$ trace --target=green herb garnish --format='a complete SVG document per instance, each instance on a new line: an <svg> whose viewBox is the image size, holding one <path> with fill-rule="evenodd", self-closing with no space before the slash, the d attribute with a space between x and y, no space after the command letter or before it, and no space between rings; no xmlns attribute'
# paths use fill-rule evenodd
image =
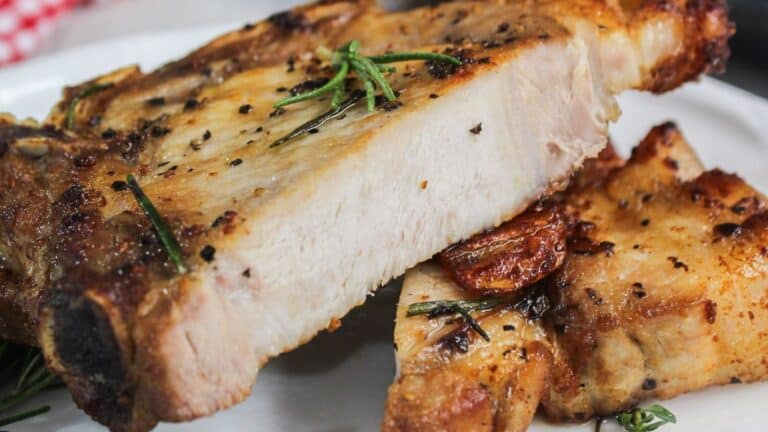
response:
<svg viewBox="0 0 768 432"><path fill-rule="evenodd" d="M76 108L80 101L92 95L101 91L112 87L113 83L97 83L83 89L71 99L66 116L66 125L67 129L72 129L75 124L75 114Z"/></svg>
<svg viewBox="0 0 768 432"><path fill-rule="evenodd" d="M616 416L618 423L628 432L649 432L654 431L667 424L672 423L676 423L676 417L667 409L657 404L645 408L636 407L621 413Z"/></svg>
<svg viewBox="0 0 768 432"><path fill-rule="evenodd" d="M288 134L270 144L270 148L276 147L290 140L298 137L305 133L318 128L331 119L338 118L341 116L361 99L365 96L365 92L358 90L352 93L349 97L337 106L315 118L299 126Z"/></svg>
<svg viewBox="0 0 768 432"><path fill-rule="evenodd" d="M127 184L139 205L149 219L156 231L168 255L174 263L177 269L178 273L183 274L187 272L187 268L184 263L182 251L174 235L149 198L140 187L133 175L129 174L126 178Z"/></svg>
<svg viewBox="0 0 768 432"><path fill-rule="evenodd" d="M489 310L504 303L503 299L485 299L481 300L445 300L416 303L409 305L406 315L408 317L425 314L430 319L446 315L461 315L465 322L485 340L490 342L490 338L487 333L471 315L471 312Z"/></svg>
<svg viewBox="0 0 768 432"><path fill-rule="evenodd" d="M349 42L336 51L331 51L326 48L321 48L316 51L320 57L329 60L336 73L329 81L319 88L300 94L283 99L274 104L274 108L279 108L284 106L319 97L332 92L331 106L335 108L340 106L346 92L346 80L351 70L362 83L367 99L367 107L369 111L373 111L375 104L375 90L377 86L386 99L390 101L396 100L397 96L384 76L385 73L395 72L396 68L385 65L389 63L418 60L439 61L461 66L462 62L456 57L444 54L424 52L401 52L367 57L358 53L359 42L355 40Z"/></svg>
<svg viewBox="0 0 768 432"><path fill-rule="evenodd" d="M0 363L2 370L0 374L0 385L10 388L10 392L0 398L0 414L4 415L0 420L0 426L4 426L42 414L50 410L50 406L43 406L10 415L5 415L7 411L25 402L42 391L60 385L61 381L47 369L42 354L38 348L18 346L7 342L0 342Z"/></svg>

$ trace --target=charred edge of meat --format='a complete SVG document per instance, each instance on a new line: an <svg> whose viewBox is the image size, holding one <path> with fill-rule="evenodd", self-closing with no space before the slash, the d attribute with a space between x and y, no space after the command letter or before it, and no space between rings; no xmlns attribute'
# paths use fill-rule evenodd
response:
<svg viewBox="0 0 768 432"><path fill-rule="evenodd" d="M289 32L296 30L303 30L308 28L308 23L304 15L294 11L290 10L271 15L267 20L281 30Z"/></svg>
<svg viewBox="0 0 768 432"><path fill-rule="evenodd" d="M58 291L49 303L53 318L52 337L57 358L64 370L63 375L77 403L90 415L103 424L130 424L133 405L132 389L126 384L130 382L128 372L120 355L121 351L109 320L99 306L82 297Z"/></svg>
<svg viewBox="0 0 768 432"><path fill-rule="evenodd" d="M744 186L744 182L741 178L734 174L730 174L718 169L714 169L703 173L698 177L685 185L690 191L693 202L704 201L702 198L707 198L711 200L723 200L729 198L737 191Z"/></svg>
<svg viewBox="0 0 768 432"><path fill-rule="evenodd" d="M86 111L82 118L90 118L90 114L105 112L113 99L119 95L134 92L146 91L161 85L166 86L168 80L178 79L188 76L201 75L201 89L208 83L216 83L232 75L259 65L282 63L297 53L314 49L315 38L306 38L290 52L278 50L267 56L253 54L263 51L263 47L277 43L284 39L294 37L292 32L284 30L297 25L308 28L311 33L326 26L331 29L362 12L374 2L363 0L326 0L276 15L271 18L271 25L264 26L258 25L245 37L240 37L233 40L226 35L216 39L182 59L168 63L152 73L144 74L139 71L112 81L113 87L88 98ZM61 114L66 111L71 101L79 91L95 81L89 82L65 89L65 94L56 107ZM84 123L81 128L87 130L93 126ZM194 93L178 97L195 97ZM227 65L214 66L226 60Z"/></svg>
<svg viewBox="0 0 768 432"><path fill-rule="evenodd" d="M638 162L643 162L652 159L658 155L659 150L659 146L672 147L676 138L682 138L682 135L676 124L672 122L666 122L653 128L646 136L641 143L632 149L631 160Z"/></svg>
<svg viewBox="0 0 768 432"><path fill-rule="evenodd" d="M474 64L476 61L473 56L473 50L466 48L451 48L453 47L444 49L443 54L451 55L461 60L462 66L458 66L452 63L438 60L430 60L426 62L427 70L430 75L438 79L445 79L455 74L464 68L464 65Z"/></svg>
<svg viewBox="0 0 768 432"><path fill-rule="evenodd" d="M37 127L14 124L4 124L0 123L0 149L0 157L2 157L17 140L27 138L38 137L55 139L65 141L67 137L63 132L50 125L42 127Z"/></svg>
<svg viewBox="0 0 768 432"><path fill-rule="evenodd" d="M735 31L735 26L728 18L728 9L724 0L685 0L677 11L685 22L684 44L677 54L670 57L654 68L651 72L649 80L644 86L647 90L657 93L662 93L673 89L686 82L694 79L703 73L720 72L724 70L726 61L730 55L728 41ZM675 7L666 2L650 2L649 9Z"/></svg>

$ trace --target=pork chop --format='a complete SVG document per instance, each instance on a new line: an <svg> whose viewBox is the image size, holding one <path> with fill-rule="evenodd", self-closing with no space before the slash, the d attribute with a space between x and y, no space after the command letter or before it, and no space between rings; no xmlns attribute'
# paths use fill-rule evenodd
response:
<svg viewBox="0 0 768 432"><path fill-rule="evenodd" d="M655 129L633 154L626 166L609 176L604 185L568 197L568 202L582 229L575 243L582 245L610 243L610 252L594 253L572 249L554 280L550 291L554 310L549 319L557 355L553 383L542 405L547 416L556 420L580 420L595 415L606 415L629 408L647 397L664 399L713 385L762 380L768 377L768 310L764 307L768 293L768 219L765 197L736 176L717 170L703 172L702 166L675 126L668 123Z"/></svg>
<svg viewBox="0 0 768 432"><path fill-rule="evenodd" d="M383 429L387 431L525 431L537 407L552 421L584 421L595 415L608 416L629 408L648 398L668 398L709 386L767 379L768 279L768 214L765 197L736 176L717 170L706 171L674 125L668 123L652 130L623 167L616 156L605 152L601 159L590 162L565 194L551 198L564 204L571 222L566 256L560 269L551 268L549 278L516 293L536 300L544 290L547 300L522 302L514 297L478 298L472 284L465 288L468 274L483 282L483 273L465 271L459 275L429 262L407 272L398 309L395 335L398 376L389 390ZM496 302L471 315L491 339L485 342L455 310L409 317L414 305L445 300ZM522 229L551 219L536 208L506 224L508 228L481 235L495 239L515 227L534 243L560 238L556 233ZM495 256L509 266L547 262L546 255L505 254L496 249ZM531 315L530 305L540 303L539 311ZM476 267L483 270L485 263L478 260ZM509 244L514 249L523 239Z"/></svg>
<svg viewBox="0 0 768 432"><path fill-rule="evenodd" d="M38 339L52 368L62 375L79 406L114 430L142 431L160 421L183 421L210 414L246 398L260 367L269 359L304 342L365 299L370 291L452 243L517 215L539 196L558 187L585 160L605 145L607 123L619 114L612 95L628 88L661 91L721 66L732 30L719 1L648 1L623 9L610 2L464 2L394 13L382 11L365 1L330 0L288 11L219 38L186 57L145 75L132 66L68 89L49 119L57 134L43 140L47 152L24 164L31 174L24 178L38 212L2 210L11 217L3 235L15 246L4 249L2 261L20 263L19 251L38 251L14 268L12 282L27 274L39 275L24 285L3 282L24 291L14 313L25 318L24 324L6 328L23 340ZM401 97L369 113L360 103L311 132L276 147L280 137L327 110L327 102L314 100L276 110L272 106L289 89L299 92L328 78L328 67L313 54L320 45L335 48L355 38L365 55L396 51L444 51L462 58L462 67L411 61L387 77ZM174 230L190 272L176 274L123 180L131 172ZM12 174L30 140L11 133L0 169ZM49 168L60 167L52 185L40 180ZM18 177L10 174L3 191L16 192ZM19 125L7 120L2 126L12 131ZM46 228L24 237L36 224Z"/></svg>

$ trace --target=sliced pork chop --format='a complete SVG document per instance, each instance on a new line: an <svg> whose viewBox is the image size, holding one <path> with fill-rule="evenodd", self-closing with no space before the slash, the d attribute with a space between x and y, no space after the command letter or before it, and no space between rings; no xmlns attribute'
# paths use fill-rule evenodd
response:
<svg viewBox="0 0 768 432"><path fill-rule="evenodd" d="M567 197L572 211L580 219L574 244L550 291L554 312L549 318L557 354L553 383L542 405L547 416L557 420L580 420L593 415L606 415L632 407L642 398L668 398L712 385L763 380L767 378L766 355L768 351L768 311L765 306L768 295L768 217L764 196L736 176L717 170L703 172L702 166L673 124L657 127L635 151L626 166L609 176L603 185ZM611 244L596 254L588 245Z"/></svg>
<svg viewBox="0 0 768 432"><path fill-rule="evenodd" d="M458 314L443 307L417 317L408 312L416 305L428 302L448 302L458 300L476 300L476 283L467 283L468 279L483 284L488 280L488 261L508 269L527 269L522 272L510 271L495 275L494 281L531 280L531 267L545 268L538 274L546 275L558 268L546 254L520 252L530 248L538 252L543 244L553 248L565 242L565 218L552 216L558 210L537 205L496 230L491 254L484 254L482 259L458 263L458 274L451 262L422 264L406 273L398 306L394 336L398 376L389 390L382 430L389 432L402 431L525 431L547 389L553 363L552 353L546 330L540 319L548 307L548 299L539 291L529 295L528 290L511 295L505 290L502 306L472 314L481 331L474 328ZM488 235L479 235L467 243L472 249ZM463 244L451 248L451 255L461 250ZM483 341L483 331L489 340Z"/></svg>
<svg viewBox="0 0 768 432"><path fill-rule="evenodd" d="M460 2L397 13L384 12L363 1L326 1L287 12L221 37L183 59L146 75L130 67L69 90L49 118L54 125L69 127L69 107L74 105L71 128L85 143L75 154L56 137L46 142L78 175L64 176L55 189L33 181L44 208L42 224L53 226L51 252L37 257L44 292L23 308L31 324L38 321L37 299L41 299L39 338L50 365L63 376L80 407L115 430L146 430L159 420L182 421L210 414L246 398L260 366L268 359L303 342L363 300L368 292L452 243L517 215L537 197L556 188L586 159L604 147L606 124L619 114L611 95L629 87L658 91L721 65L730 28L719 2L645 2L626 10L595 1L574 9L571 2ZM388 77L401 97L369 114L361 104L309 134L275 147L270 145L295 127L327 110L327 101L311 101L275 111L272 106L288 88L306 88L329 73L312 54L317 46L337 47L354 38L369 55L391 50L448 51L464 59L462 68L410 62ZM135 201L119 182L132 171L175 231L191 271L180 277L162 262L162 251L139 215ZM12 224L7 235L27 249L33 240L17 236ZM65 258L51 267L42 257L56 253ZM81 99L96 83L112 86ZM33 167L49 167L43 154Z"/></svg>
<svg viewBox="0 0 768 432"><path fill-rule="evenodd" d="M708 386L764 380L768 377L766 366L768 316L765 305L768 291L768 214L765 197L736 176L716 170L706 172L675 126L667 123L652 130L624 166L610 152L588 165L564 195L553 198L563 202L572 221L565 260L561 269L550 269L551 277L517 294L547 292L546 312L531 315L519 305L536 305L513 297L478 298L471 284L465 289L467 275L483 281L483 273L463 271L459 276L433 263L422 264L406 274L398 310L395 335L399 373L389 391L383 429L388 431L447 430L496 431L525 431L539 403L544 414L552 421L584 421L595 415L609 416L650 398L669 398ZM497 301L497 305L471 315L490 337L486 342L454 310L408 317L408 309L423 301ZM529 243L541 243L539 236L559 237L550 233L521 229L532 220L547 221L549 215L535 209L506 223L507 227L478 237L498 238L514 227L527 235ZM548 262L544 254L532 255L529 262L520 262L522 253L493 252L510 266ZM508 246L512 249L525 240L519 238ZM486 263L478 260L477 267L482 271Z"/></svg>

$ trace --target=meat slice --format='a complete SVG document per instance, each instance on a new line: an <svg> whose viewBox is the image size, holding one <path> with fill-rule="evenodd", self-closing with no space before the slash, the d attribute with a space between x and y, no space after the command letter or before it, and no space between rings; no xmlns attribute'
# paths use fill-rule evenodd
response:
<svg viewBox="0 0 768 432"><path fill-rule="evenodd" d="M453 261L446 261L443 266L432 262L419 265L406 274L398 306L394 339L399 376L388 392L383 431L525 431L546 391L554 359L541 318L548 307L548 299L540 292L501 291L508 296L497 298L499 306L471 315L489 341L458 313L435 312L413 316L409 312L414 305L457 300L473 300L475 293L454 281L458 271L463 282L468 274L461 270L452 270ZM563 220L555 208L536 205L523 214L501 226L497 237L507 237L510 232L516 233L510 242L498 242L490 255L493 262L502 262L509 268L538 268L537 277L547 276L558 267L544 253L528 254L520 253L521 243L553 246L561 241L564 250L565 236L564 223L552 224L553 217ZM530 281L531 272L524 272L519 279ZM490 233L469 241L475 243ZM547 271L541 270L546 264L552 265ZM461 249L468 246L461 244L454 248ZM549 227L544 229L528 229L541 226Z"/></svg>
<svg viewBox="0 0 768 432"><path fill-rule="evenodd" d="M382 11L366 2L334 0L302 7L223 36L180 60L147 74L129 67L67 90L48 121L78 133L45 145L59 150L35 158L34 169L55 170L62 183L30 182L39 196L41 225L54 227L48 249L33 261L42 277L17 286L28 314L27 333L38 321L39 339L50 365L61 374L81 407L114 430L143 431L160 421L184 421L212 413L245 399L263 362L304 342L364 299L368 292L453 243L512 218L547 191L557 190L576 168L606 145L606 124L619 114L611 95L627 88L665 90L665 83L686 80L718 66L727 53L723 46L731 31L720 3L711 1L654 1L626 10L596 0L574 9L571 2L460 2L396 13ZM352 39L359 40L364 54L379 54L390 50L447 51L463 59L462 68L413 61L387 77L400 95L398 103L380 104L372 114L359 104L310 133L275 147L276 140L328 109L327 102L313 100L275 111L272 106L289 89L310 88L329 74L313 53L318 46L338 47ZM131 171L173 228L191 272L176 275L130 193L119 182ZM5 235L17 245L3 252L3 262L20 262L19 251L39 249L12 224ZM69 150L67 139L82 142L82 151ZM13 172L9 159L0 158L0 170ZM41 258L55 255L63 261L48 262ZM17 264L12 277L21 278Z"/></svg>
<svg viewBox="0 0 768 432"><path fill-rule="evenodd" d="M734 175L717 170L703 172L701 165L674 125L668 124L656 128L636 150L625 167L613 173L602 186L568 196L568 203L583 225L591 226L581 241L592 245L610 241L610 253L580 253L570 251L550 290L554 313L549 318L557 351L554 379L543 405L546 415L557 420L579 420L594 415L607 415L630 407L645 398L668 398L712 385L761 380L768 376L764 354L768 351L768 313L763 305L768 292L768 229L765 197Z"/></svg>
<svg viewBox="0 0 768 432"><path fill-rule="evenodd" d="M487 342L470 330L459 316L408 316L407 311L420 302L447 300L479 300L452 280L449 272L430 262L407 272L399 305L395 333L399 373L388 394L384 426L386 431L449 430L451 424L461 425L460 430L485 431L524 431L537 407L552 421L583 421L595 415L606 416L628 409L646 398L668 398L709 386L763 380L768 376L765 355L768 350L768 314L764 305L768 292L768 213L765 197L734 175L717 170L706 171L673 123L654 128L623 166L611 151L587 163L566 193L558 197L576 222L570 234L564 264L542 282L517 292L534 298L545 289L548 308L540 319L529 319L515 298L497 299L492 308L471 314L490 337ZM523 347L537 354L523 362L508 355ZM525 391L511 391L505 385L518 382L525 376ZM514 218L508 225L530 218L530 214ZM457 340L461 333L471 337Z"/></svg>

